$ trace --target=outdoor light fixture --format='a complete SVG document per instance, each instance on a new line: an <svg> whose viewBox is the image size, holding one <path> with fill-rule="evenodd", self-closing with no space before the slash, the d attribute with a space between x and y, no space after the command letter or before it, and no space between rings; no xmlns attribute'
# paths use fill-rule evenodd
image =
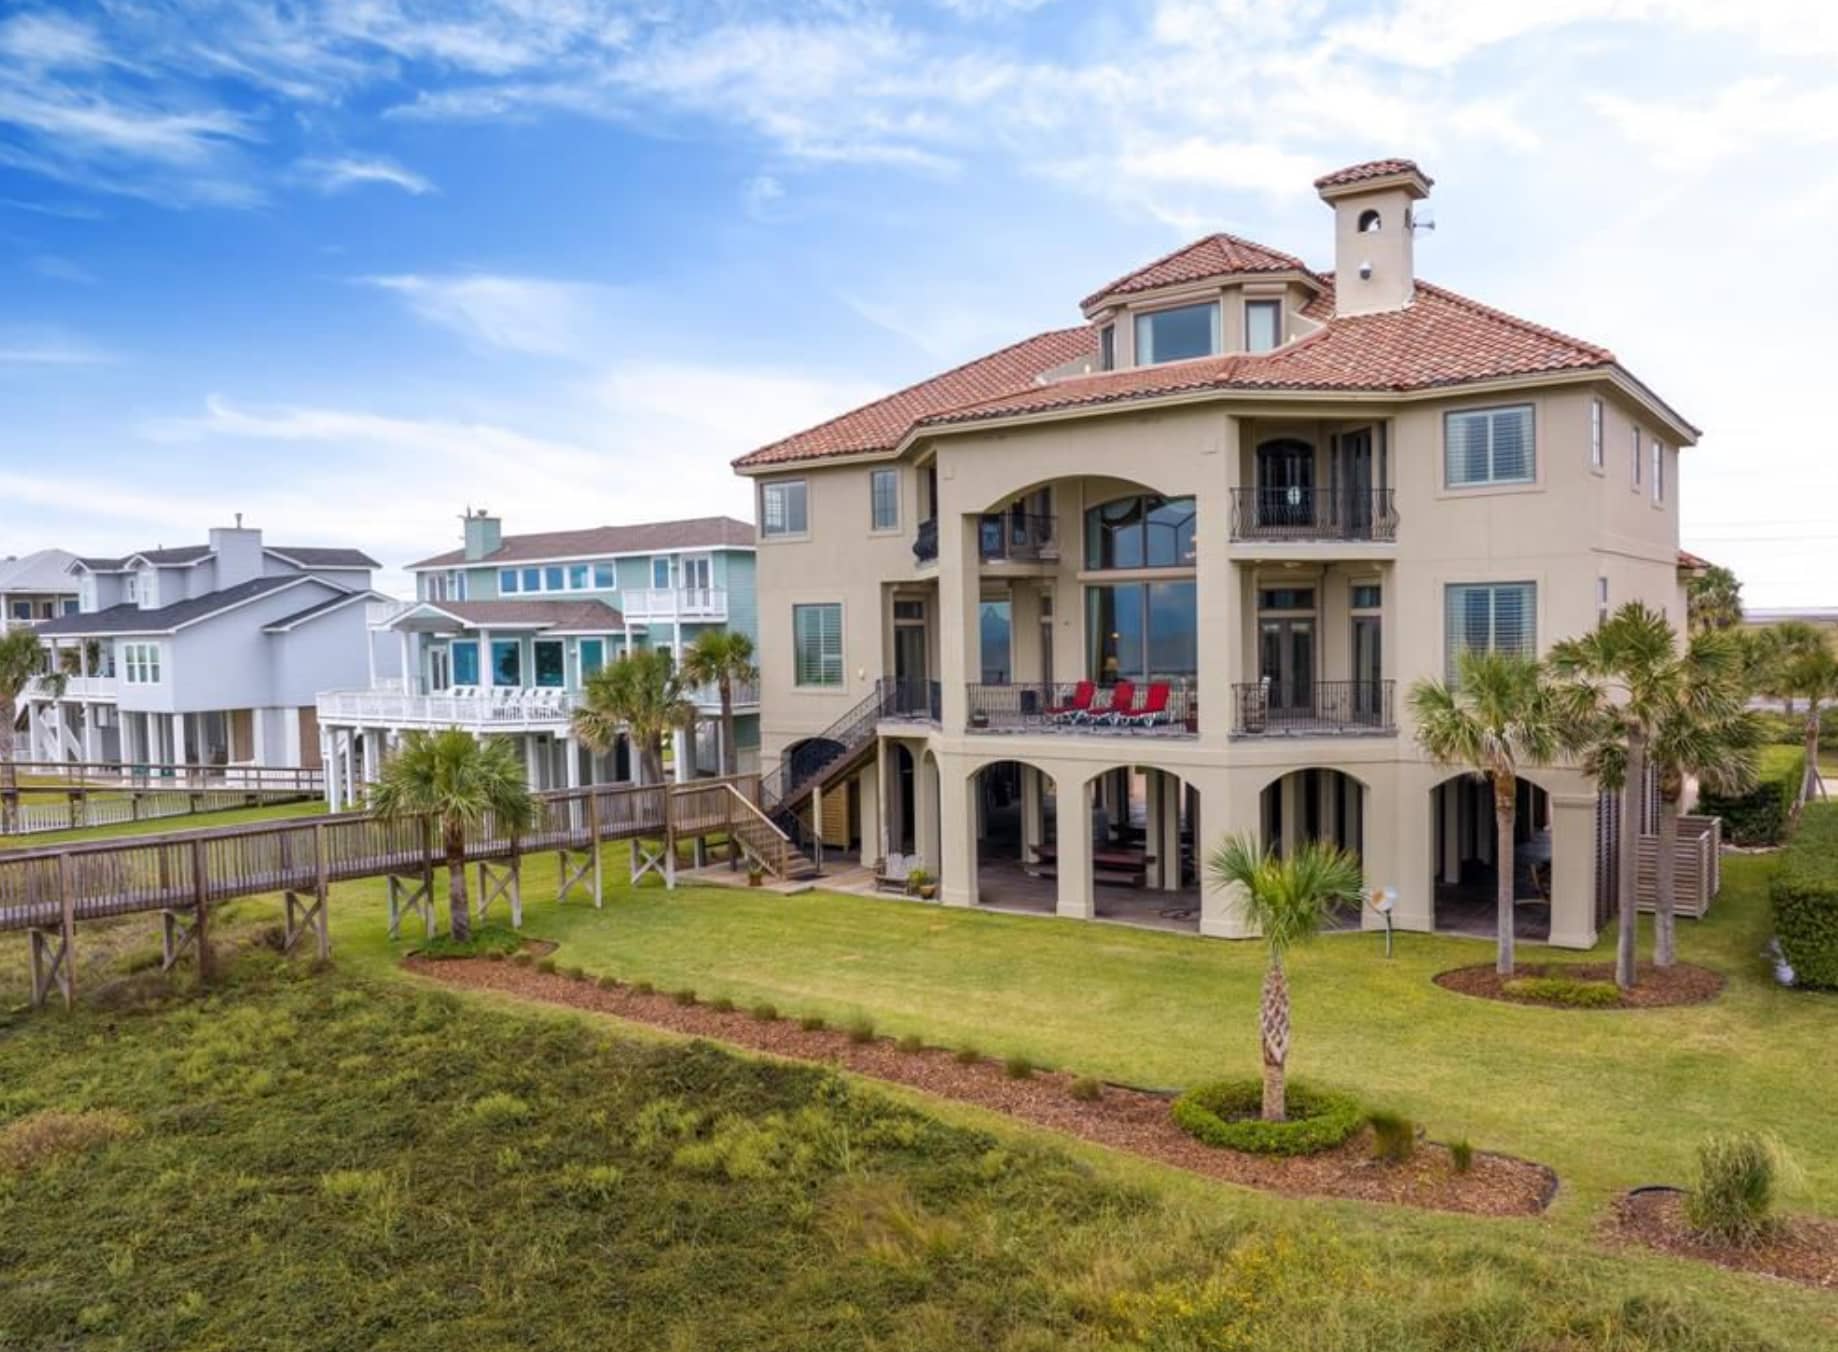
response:
<svg viewBox="0 0 1838 1352"><path fill-rule="evenodd" d="M1393 914L1398 896L1397 889L1391 885L1371 889L1367 897L1367 902L1382 918L1385 931L1385 955L1389 960L1393 955Z"/></svg>

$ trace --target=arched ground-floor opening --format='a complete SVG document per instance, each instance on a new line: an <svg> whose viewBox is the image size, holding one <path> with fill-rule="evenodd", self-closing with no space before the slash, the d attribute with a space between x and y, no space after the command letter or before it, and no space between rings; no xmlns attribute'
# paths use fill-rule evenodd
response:
<svg viewBox="0 0 1838 1352"><path fill-rule="evenodd" d="M1443 781L1430 789L1430 864L1434 887L1434 925L1440 931L1490 938L1498 934L1498 885L1501 867L1493 789L1486 777L1467 773ZM1512 881L1515 937L1544 943L1551 936L1553 881L1557 864L1552 800L1545 789L1522 777L1518 780L1513 822Z"/></svg>
<svg viewBox="0 0 1838 1352"><path fill-rule="evenodd" d="M1264 786L1259 797L1259 819L1262 844L1280 855L1288 855L1307 841L1327 842L1365 860L1369 789L1359 779L1336 768L1310 767L1285 773ZM1344 902L1328 916L1327 929L1358 929L1362 927L1364 902Z"/></svg>
<svg viewBox="0 0 1838 1352"><path fill-rule="evenodd" d="M1117 766L1092 774L1083 767L1061 767L1056 774L1026 763L1001 760L973 771L967 783L972 829L977 840L976 903L994 908L1111 921L1193 933L1199 929L1200 898L1194 846L1199 827L1199 791L1168 770L1140 765Z"/></svg>

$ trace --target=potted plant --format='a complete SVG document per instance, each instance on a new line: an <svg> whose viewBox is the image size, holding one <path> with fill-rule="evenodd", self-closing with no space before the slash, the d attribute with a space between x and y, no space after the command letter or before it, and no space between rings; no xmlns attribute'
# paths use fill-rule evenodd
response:
<svg viewBox="0 0 1838 1352"><path fill-rule="evenodd" d="M748 883L749 887L757 888L763 886L764 868L756 861L749 861L747 868Z"/></svg>
<svg viewBox="0 0 1838 1352"><path fill-rule="evenodd" d="M936 881L929 871L922 868L914 868L908 874L908 890L929 901L935 898L937 890Z"/></svg>

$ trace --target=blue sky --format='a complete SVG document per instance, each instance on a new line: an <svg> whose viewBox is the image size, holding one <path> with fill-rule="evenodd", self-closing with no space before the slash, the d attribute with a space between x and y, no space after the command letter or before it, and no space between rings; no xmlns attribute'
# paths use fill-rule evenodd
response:
<svg viewBox="0 0 1838 1352"><path fill-rule="evenodd" d="M1687 545L1737 566L1757 604L1838 603L1838 453L1807 406L1831 384L1829 318L1838 295L1838 6L1701 0L1555 0L1535 6L1405 0L1383 5L1265 4L1252 0L677 3L654 0L82 0L0 3L0 554L54 545L96 552L192 540L237 510L285 542L360 544L393 566L450 544L467 504L500 510L513 532L751 508L730 457L864 399L1042 328L1077 322L1076 300L1105 279L1205 231L1228 228L1330 265L1329 216L1308 185L1317 172L1381 154L1414 155L1435 178L1436 231L1418 244L1421 275L1606 345L1706 430L1682 471Z"/></svg>

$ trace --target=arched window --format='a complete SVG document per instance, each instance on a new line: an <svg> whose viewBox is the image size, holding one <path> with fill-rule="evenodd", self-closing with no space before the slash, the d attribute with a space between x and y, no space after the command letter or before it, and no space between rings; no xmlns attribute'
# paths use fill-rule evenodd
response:
<svg viewBox="0 0 1838 1352"><path fill-rule="evenodd" d="M1366 209L1358 218L1357 227L1358 233L1376 233L1381 229L1382 223L1381 213L1375 209Z"/></svg>
<svg viewBox="0 0 1838 1352"><path fill-rule="evenodd" d="M1194 559L1194 503L1192 498L1165 499L1156 495L1138 495L1119 499L1086 510L1086 567L1096 569L1186 566Z"/></svg>

